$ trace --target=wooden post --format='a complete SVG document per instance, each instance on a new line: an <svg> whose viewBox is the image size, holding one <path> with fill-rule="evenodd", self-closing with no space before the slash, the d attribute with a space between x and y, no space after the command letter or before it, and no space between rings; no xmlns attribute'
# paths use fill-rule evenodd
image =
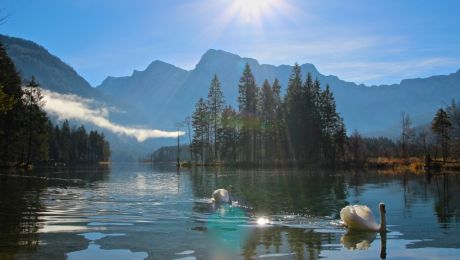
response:
<svg viewBox="0 0 460 260"><path fill-rule="evenodd" d="M179 133L179 127L177 130L177 167L179 170L180 166L180 148Z"/></svg>

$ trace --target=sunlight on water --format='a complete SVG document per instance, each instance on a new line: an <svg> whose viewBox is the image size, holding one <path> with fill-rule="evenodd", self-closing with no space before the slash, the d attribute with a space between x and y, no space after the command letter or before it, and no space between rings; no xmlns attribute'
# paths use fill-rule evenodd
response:
<svg viewBox="0 0 460 260"><path fill-rule="evenodd" d="M257 223L259 226L263 226L270 223L268 219L264 217L260 217L257 219Z"/></svg>
<svg viewBox="0 0 460 260"><path fill-rule="evenodd" d="M98 258L119 259L142 259L146 257L164 259L236 259L247 258L302 259L333 258L373 259L388 255L389 259L421 257L427 259L438 257L449 258L459 255L460 242L456 239L460 230L458 223L460 208L460 177L453 175L434 176L430 180L418 175L339 172L311 172L260 170L189 171L161 170L134 165L114 167L110 174L97 172L56 173L48 172L43 176L16 177L0 176L0 246L5 249L0 254L0 258L53 258L86 259ZM381 200L386 202L389 233L383 237L377 233L352 233L343 227L338 214L341 208L351 203L366 204L375 212ZM233 205L214 205L210 199L213 189L230 185L234 187L232 194ZM65 180L74 180L82 176L79 182ZM447 188L442 183L450 183Z"/></svg>

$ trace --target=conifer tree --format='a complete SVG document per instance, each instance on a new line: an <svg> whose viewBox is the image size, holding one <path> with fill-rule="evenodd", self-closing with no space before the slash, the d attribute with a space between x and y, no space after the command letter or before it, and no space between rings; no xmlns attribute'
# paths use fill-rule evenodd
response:
<svg viewBox="0 0 460 260"><path fill-rule="evenodd" d="M22 139L23 131L21 119L21 116L24 109L21 99L23 94L21 87L21 80L12 61L7 54L2 44L0 42L0 86L2 86L2 99L9 102L2 104L2 113L0 113L0 164L18 163L20 161L23 150L24 141Z"/></svg>
<svg viewBox="0 0 460 260"><path fill-rule="evenodd" d="M192 142L192 150L194 154L195 159L200 158L201 162L208 162L208 157L207 159L208 153L207 149L208 147L208 140L209 132L208 125L209 127L207 115L208 109L206 104L202 97L200 98L196 105L195 111L192 117L192 127L194 131Z"/></svg>
<svg viewBox="0 0 460 260"><path fill-rule="evenodd" d="M44 101L44 97L41 93L40 87L33 77L26 86L23 91L22 102L24 106L24 111L22 120L24 123L24 134L25 148L24 146L25 153L23 154L25 157L23 161L28 165L33 161L47 159L49 150L48 143L48 129L49 131L48 119L44 110L43 111Z"/></svg>
<svg viewBox="0 0 460 260"><path fill-rule="evenodd" d="M302 87L301 70L300 66L296 63L293 69L289 79L286 97L285 96L286 110L286 116L288 144L290 154L290 158L296 160L303 159L304 155L302 150L304 141L303 140L302 132L304 124L304 118L300 115L303 115L304 109L304 91Z"/></svg>
<svg viewBox="0 0 460 260"><path fill-rule="evenodd" d="M450 138L449 133L449 131L452 126L448 114L443 109L439 109L436 114L432 122L432 128L433 132L437 135L438 139L438 143L441 142L442 153L443 161L445 162L448 156L448 150Z"/></svg>
<svg viewBox="0 0 460 260"><path fill-rule="evenodd" d="M243 148L242 151L243 152L242 156L244 161L254 162L255 158L256 143L256 127L258 123L256 118L257 112L257 107L258 91L255 80L250 67L247 63L244 70L239 82L239 95L238 99L239 105L239 109L242 125L240 140Z"/></svg>
<svg viewBox="0 0 460 260"><path fill-rule="evenodd" d="M214 75L209 89L208 96L207 105L209 112L209 118L210 124L209 133L212 140L210 140L212 147L213 155L214 159L217 159L218 155L217 135L221 122L221 115L224 105L224 99L219 80L217 76L218 75Z"/></svg>

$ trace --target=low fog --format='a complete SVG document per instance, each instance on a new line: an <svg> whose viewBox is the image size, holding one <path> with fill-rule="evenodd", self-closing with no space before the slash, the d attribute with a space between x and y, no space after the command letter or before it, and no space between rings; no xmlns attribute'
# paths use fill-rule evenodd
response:
<svg viewBox="0 0 460 260"><path fill-rule="evenodd" d="M172 132L155 129L151 129L140 127L125 126L109 121L109 112L115 110L105 106L91 99L87 99L73 94L62 94L46 90L42 90L43 96L44 94L45 105L44 109L49 113L58 117L59 120L72 119L90 123L119 135L124 135L134 137L139 143L151 138L175 138L178 134L176 130ZM184 132L180 131L178 135L184 135Z"/></svg>

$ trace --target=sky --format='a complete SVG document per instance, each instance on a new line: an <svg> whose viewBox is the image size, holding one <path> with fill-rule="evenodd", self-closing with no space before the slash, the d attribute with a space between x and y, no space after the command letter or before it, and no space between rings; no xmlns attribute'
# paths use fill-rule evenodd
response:
<svg viewBox="0 0 460 260"><path fill-rule="evenodd" d="M6 22L0 26L0 33L32 40L41 45L70 65L92 85L97 86L108 76L130 76L133 70L144 70L153 60L161 60L189 70L194 68L203 54L209 49L220 49L256 59L261 63L277 65L300 63L313 63L322 74L335 75L345 80L372 85L400 83L401 79L453 73L460 69L460 1L390 0L386 1L372 0L332 0L326 1L294 0L149 0L0 0L0 7L7 16Z"/></svg>

